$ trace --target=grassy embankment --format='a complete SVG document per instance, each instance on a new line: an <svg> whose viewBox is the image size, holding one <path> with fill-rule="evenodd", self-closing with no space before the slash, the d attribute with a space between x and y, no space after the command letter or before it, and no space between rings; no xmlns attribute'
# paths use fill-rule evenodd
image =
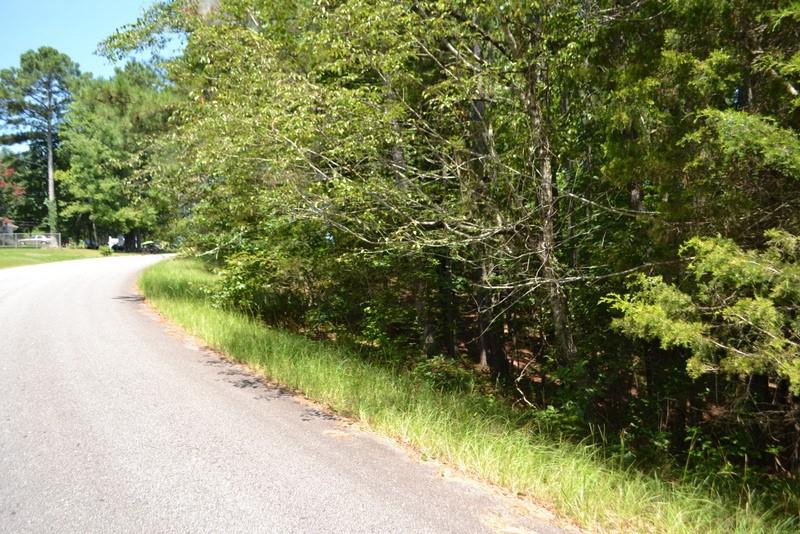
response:
<svg viewBox="0 0 800 534"><path fill-rule="evenodd" d="M24 248L0 248L0 268L14 267L18 266L43 263L88 258L100 257L98 250L55 248L44 248L40 249Z"/></svg>
<svg viewBox="0 0 800 534"><path fill-rule="evenodd" d="M582 526L595 531L645 532L797 532L797 524L768 512L755 502L743 505L690 484L660 480L602 459L596 448L564 442L521 422L520 413L475 394L441 392L412 378L369 363L345 349L270 328L241 314L214 308L208 300L208 290L214 283L214 276L193 260L162 261L144 273L139 284L150 302L165 315L213 347L250 366L275 381L302 392L342 414L357 419L376 431L401 439L423 453L512 491L546 504Z"/></svg>

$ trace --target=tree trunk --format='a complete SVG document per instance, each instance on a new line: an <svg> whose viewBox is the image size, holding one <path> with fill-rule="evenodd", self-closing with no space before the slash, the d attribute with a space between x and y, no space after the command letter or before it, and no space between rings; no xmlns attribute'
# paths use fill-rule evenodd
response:
<svg viewBox="0 0 800 534"><path fill-rule="evenodd" d="M416 280L415 297L415 307L417 318L417 323L419 327L420 337L419 341L422 352L428 356L432 356L435 352L436 345L434 334L434 327L431 320L426 300L427 286L423 279Z"/></svg>
<svg viewBox="0 0 800 534"><path fill-rule="evenodd" d="M481 286L478 290L478 304L477 308L479 335L479 366L490 369L493 374L504 379L510 379L510 368L505 350L502 328L503 323L497 315L497 308L496 295ZM489 278L489 270L487 264L483 262L479 276L481 285L487 285Z"/></svg>
<svg viewBox="0 0 800 534"><path fill-rule="evenodd" d="M555 253L555 236L554 225L556 213L555 201L553 195L553 176L550 156L542 151L540 155L541 163L541 174L539 187L537 192L542 229L538 253L541 262L542 272L547 282L547 287L553 324L560 352L570 360L574 359L577 353L569 321L567 297L560 279L560 271Z"/></svg>
<svg viewBox="0 0 800 534"><path fill-rule="evenodd" d="M47 165L48 197L47 206L49 233L57 233L57 211L54 176L54 160L53 135L55 112L53 102L53 97L52 80L48 80L47 101L47 128L46 133L47 155Z"/></svg>
<svg viewBox="0 0 800 534"><path fill-rule="evenodd" d="M442 326L440 332L441 344L447 354L452 357L455 357L457 352L454 329L456 322L456 305L452 279L451 262L449 252L445 252L445 255L439 259L438 266L438 277Z"/></svg>
<svg viewBox="0 0 800 534"><path fill-rule="evenodd" d="M54 177L53 135L52 131L52 127L49 123L46 136L47 150L47 171L48 193L48 200L47 204L49 233L57 233L57 212L55 188Z"/></svg>
<svg viewBox="0 0 800 534"><path fill-rule="evenodd" d="M486 288L491 284L491 274L494 269L488 244L482 243L477 246L477 259L480 266L477 270L477 314L479 333L479 365L488 368L496 375L505 379L509 377L509 367L503 342L502 321L499 315L496 292ZM486 116L486 97L483 86L479 84L477 97L472 101L470 110L471 132L471 164L475 186L472 192L475 197L474 205L479 219L486 220L492 217L485 209L487 202L481 197L491 192L491 186L495 179L493 167L487 166L487 162L493 157L490 125ZM483 58L483 51L479 42L472 45L472 52L475 58Z"/></svg>
<svg viewBox="0 0 800 534"><path fill-rule="evenodd" d="M557 206L554 194L555 183L548 127L543 115L543 106L547 105L548 95L537 88L545 75L541 66L537 66L532 75L527 77L527 84L525 97L531 130L532 144L530 151L531 163L530 167L536 180L536 190L541 229L537 251L541 264L541 273L545 279L554 331L560 353L570 361L578 355L569 320L567 296L561 281L561 273L555 253L556 241L555 225L557 216Z"/></svg>

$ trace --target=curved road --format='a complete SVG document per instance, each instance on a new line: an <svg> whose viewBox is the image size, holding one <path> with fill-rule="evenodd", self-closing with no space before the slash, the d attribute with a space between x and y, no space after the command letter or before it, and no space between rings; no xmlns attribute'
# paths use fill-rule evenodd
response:
<svg viewBox="0 0 800 534"><path fill-rule="evenodd" d="M222 360L166 326L143 304L133 288L137 273L160 258L149 256L126 256L38 265L0 270L0 532L561 532L529 514L521 515L518 503L454 476L435 464L417 462L387 440L362 432L275 388L265 386L242 368Z"/></svg>

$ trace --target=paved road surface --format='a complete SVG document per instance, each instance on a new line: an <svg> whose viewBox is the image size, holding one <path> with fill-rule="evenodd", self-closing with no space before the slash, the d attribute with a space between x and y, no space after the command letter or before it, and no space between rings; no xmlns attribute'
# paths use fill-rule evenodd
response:
<svg viewBox="0 0 800 534"><path fill-rule="evenodd" d="M132 289L137 272L159 259L148 255L73 261L0 270L0 532L559 532L541 520L519 517L513 502L457 477L443 475L441 466L417 462L388 441L360 431L279 390L262 385L240 367L225 362L168 328L149 311Z"/></svg>

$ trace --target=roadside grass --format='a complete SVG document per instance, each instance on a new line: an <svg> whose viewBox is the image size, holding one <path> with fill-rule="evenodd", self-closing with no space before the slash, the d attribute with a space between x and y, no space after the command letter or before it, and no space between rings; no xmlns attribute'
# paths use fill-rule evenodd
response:
<svg viewBox="0 0 800 534"><path fill-rule="evenodd" d="M598 448L564 441L526 423L520 412L474 392L447 393L409 376L365 361L356 354L329 342L314 341L295 334L272 329L243 314L214 308L208 297L216 278L195 260L173 260L159 263L146 271L139 281L146 298L163 314L217 350L247 364L274 381L301 392L341 414L361 421L372 429L395 438L417 449L422 455L431 457L495 484L515 494L534 499L585 528L601 532L656 532L673 533L696 532L798 532L797 519L771 511L755 495L746 503L736 502L708 489L684 482L665 481L604 459Z"/></svg>
<svg viewBox="0 0 800 534"><path fill-rule="evenodd" d="M31 248L0 248L0 268L14 267L18 266L69 260L100 257L99 251L93 250L82 249L52 248L33 249Z"/></svg>

